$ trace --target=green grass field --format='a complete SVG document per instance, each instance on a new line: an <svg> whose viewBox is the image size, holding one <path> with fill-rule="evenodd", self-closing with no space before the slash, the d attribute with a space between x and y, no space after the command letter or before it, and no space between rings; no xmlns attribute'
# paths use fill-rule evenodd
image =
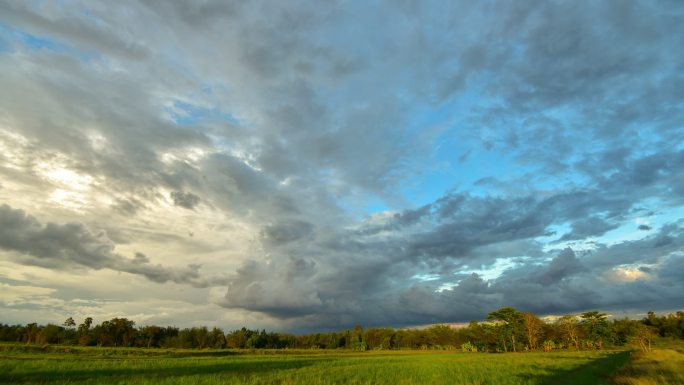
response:
<svg viewBox="0 0 684 385"><path fill-rule="evenodd" d="M357 353L333 351L246 352L87 348L29 347L4 345L0 349L0 383L5 384L206 384L486 384L490 385L521 384L608 384L610 375L625 364L630 357L630 352L596 352L512 353L504 354L406 351Z"/></svg>
<svg viewBox="0 0 684 385"><path fill-rule="evenodd" d="M664 384L671 385L684 384L684 348L668 348L664 349L657 349L651 352L635 352L632 357L628 365L617 372L613 379L614 385L657 385Z"/></svg>

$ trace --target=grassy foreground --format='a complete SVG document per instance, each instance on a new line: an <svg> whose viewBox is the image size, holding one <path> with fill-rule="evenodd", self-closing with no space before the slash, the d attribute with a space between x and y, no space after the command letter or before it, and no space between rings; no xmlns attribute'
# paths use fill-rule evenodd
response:
<svg viewBox="0 0 684 385"><path fill-rule="evenodd" d="M670 349L658 349L651 352L637 352L633 353L628 365L617 372L613 379L614 384L619 385L653 385L660 384L675 385L679 384L684 385L684 348L674 348Z"/></svg>
<svg viewBox="0 0 684 385"><path fill-rule="evenodd" d="M249 354L227 351L185 351L133 349L117 349L51 348L46 350L13 348L0 349L0 383L5 384L203 384L483 384L493 385L544 384L604 384L613 372L627 361L630 352L572 352L505 354L401 351L393 352L297 352L262 354Z"/></svg>

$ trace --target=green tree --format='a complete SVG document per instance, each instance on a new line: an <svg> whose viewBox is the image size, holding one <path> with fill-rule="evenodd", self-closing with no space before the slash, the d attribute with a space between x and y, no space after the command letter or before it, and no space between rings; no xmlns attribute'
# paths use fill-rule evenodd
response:
<svg viewBox="0 0 684 385"><path fill-rule="evenodd" d="M210 342L213 348L222 349L226 347L226 338L224 332L220 328L214 327L211 332L210 338Z"/></svg>
<svg viewBox="0 0 684 385"><path fill-rule="evenodd" d="M37 323L29 323L31 324L27 324L26 329L25 327L26 340L27 344L36 343L40 329Z"/></svg>
<svg viewBox="0 0 684 385"><path fill-rule="evenodd" d="M161 335L162 329L157 326L147 326L140 329L140 334L144 336L146 341L146 347L149 348L153 346L157 346Z"/></svg>
<svg viewBox="0 0 684 385"><path fill-rule="evenodd" d="M449 325L439 324L431 327L427 329L428 337L429 335L431 345L434 347L438 347L442 349L452 349L458 346L456 334L452 328Z"/></svg>
<svg viewBox="0 0 684 385"><path fill-rule="evenodd" d="M63 326L69 329L74 327L76 324L73 318L71 317L69 317L64 321Z"/></svg>
<svg viewBox="0 0 684 385"><path fill-rule="evenodd" d="M507 351L506 340L509 339L511 343L511 347L514 352L516 352L516 335L522 334L523 326L523 314L519 312L513 307L505 307L489 313L487 318L488 320L497 322L499 331L502 333L502 339L504 351Z"/></svg>
<svg viewBox="0 0 684 385"><path fill-rule="evenodd" d="M51 344L60 343L60 335L63 329L59 326L52 324L48 324L48 325L41 327L37 335L36 341L40 344Z"/></svg>
<svg viewBox="0 0 684 385"><path fill-rule="evenodd" d="M604 339L605 338L609 337L611 332L610 327L606 319L606 314L595 311L591 311L582 314L580 323L584 330L589 340L599 349L603 349Z"/></svg>
<svg viewBox="0 0 684 385"><path fill-rule="evenodd" d="M98 328L98 344L105 346L111 345L116 346L132 346L136 336L135 322L124 318L114 318L108 321L104 321Z"/></svg>
<svg viewBox="0 0 684 385"><path fill-rule="evenodd" d="M367 345L364 339L364 332L361 326L357 324L351 334L350 341L350 347L352 350L363 351L367 350Z"/></svg>
<svg viewBox="0 0 684 385"><path fill-rule="evenodd" d="M65 343L74 344L76 336L76 332L74 329L76 323L72 317L68 317L62 324L65 329L61 331L61 337L59 338L61 343Z"/></svg>
<svg viewBox="0 0 684 385"><path fill-rule="evenodd" d="M82 324L79 325L77 333L78 335L78 343L83 346L90 345L91 340L90 333L90 328L92 324L93 320L91 317L87 317Z"/></svg>

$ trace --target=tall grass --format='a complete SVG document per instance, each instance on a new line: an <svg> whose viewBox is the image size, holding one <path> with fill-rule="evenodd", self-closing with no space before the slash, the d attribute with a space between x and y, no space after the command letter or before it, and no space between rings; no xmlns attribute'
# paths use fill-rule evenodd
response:
<svg viewBox="0 0 684 385"><path fill-rule="evenodd" d="M67 352L53 351L49 348L37 351L6 348L0 351L0 383L47 384L131 384L310 384L317 385L340 384L445 384L482 385L603 384L616 367L623 365L629 356L629 352L571 352L508 354L435 352L367 352L363 353L335 352L322 353L295 351L267 354L246 354L228 351L167 351L140 349L75 349Z"/></svg>
<svg viewBox="0 0 684 385"><path fill-rule="evenodd" d="M675 349L659 349L648 352L637 352L633 353L628 365L618 371L613 379L614 384L619 385L671 385L684 384L684 348L677 348Z"/></svg>

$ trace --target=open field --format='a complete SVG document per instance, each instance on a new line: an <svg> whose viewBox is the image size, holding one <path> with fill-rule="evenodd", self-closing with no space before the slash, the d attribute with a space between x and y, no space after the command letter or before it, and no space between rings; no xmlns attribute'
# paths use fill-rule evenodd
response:
<svg viewBox="0 0 684 385"><path fill-rule="evenodd" d="M203 351L147 349L71 348L50 347L46 349L5 345L0 348L0 383L45 384L287 384L486 384L490 385L521 384L604 384L615 370L624 365L631 354L625 351L609 351L500 354L475 353L396 351L354 353L337 351L269 351L253 353L230 351Z"/></svg>

